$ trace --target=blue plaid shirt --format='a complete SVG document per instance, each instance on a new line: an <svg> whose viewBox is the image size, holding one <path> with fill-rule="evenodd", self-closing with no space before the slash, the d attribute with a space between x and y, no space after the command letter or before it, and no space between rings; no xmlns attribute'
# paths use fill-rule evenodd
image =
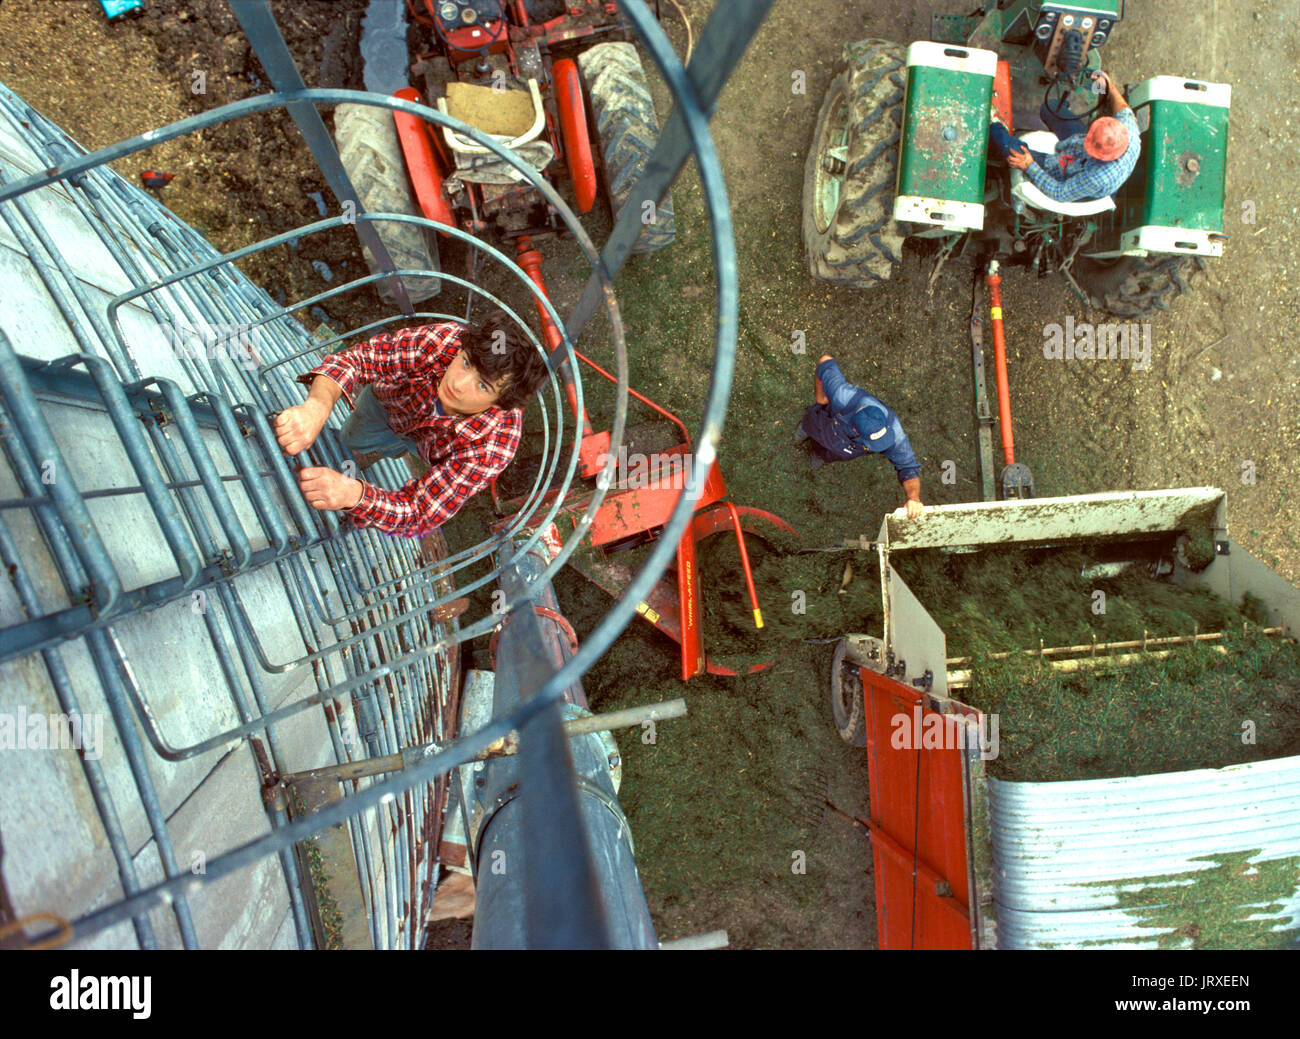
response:
<svg viewBox="0 0 1300 1039"><path fill-rule="evenodd" d="M1046 168L1035 161L1026 168L1025 173L1029 180L1050 199L1060 202L1072 202L1114 195L1132 173L1140 153L1140 134L1135 116L1131 108L1125 107L1115 117L1128 129L1129 143L1126 152L1116 160L1102 162L1088 155L1084 147L1085 134L1076 134L1057 143L1056 154L1075 157L1062 170L1057 159L1050 168Z"/></svg>

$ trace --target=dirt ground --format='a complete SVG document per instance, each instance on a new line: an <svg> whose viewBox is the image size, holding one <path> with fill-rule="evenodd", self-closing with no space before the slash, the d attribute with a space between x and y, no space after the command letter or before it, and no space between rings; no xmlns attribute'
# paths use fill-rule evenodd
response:
<svg viewBox="0 0 1300 1039"><path fill-rule="evenodd" d="M109 23L95 0L12 0L0 7L0 80L91 150L268 90L265 76L226 0L161 0L147 4L143 16ZM159 194L160 200L224 251L297 227L337 211L324 180L291 121L282 111L234 120L163 144L113 164L119 173L138 185L140 172L153 168L175 177ZM361 65L356 43L366 0L306 0L300 3L276 3L271 6L308 86L361 89ZM350 228L346 233L326 232L249 258L239 266L281 302L310 296L349 276L364 273L364 262ZM379 306L378 296L367 290L326 302L323 313L298 315L313 327L326 317L343 325L359 323ZM330 126L330 108L321 109Z"/></svg>
<svg viewBox="0 0 1300 1039"><path fill-rule="evenodd" d="M1124 83L1167 72L1233 84L1226 256L1154 325L1152 369L1044 360L1042 330L1053 321L1104 319L1081 305L1062 280L1009 269L1002 285L1018 456L1032 466L1040 496L1112 490L1209 485L1226 489L1233 537L1293 582L1300 578L1295 502L1300 498L1300 356L1287 337L1300 318L1299 199L1285 159L1297 151L1300 120L1282 100L1300 51L1292 26L1300 2L1135 2L1104 52L1104 66ZM778 512L815 545L876 531L882 514L903 500L889 467L873 459L810 471L790 440L799 411L811 400L812 365L822 352L838 356L848 376L896 408L920 457L926 503L969 501L980 496L967 332L972 271L950 264L927 294L931 263L911 246L892 282L871 293L839 289L809 279L799 230L803 168L821 98L846 42L874 36L902 42L928 37L930 13L959 10L942 3L779 0L724 91L713 124L734 218L742 283L739 355L720 461L734 500ZM749 678L677 680L676 648L647 626L636 623L585 679L596 710L686 696L690 717L662 725L655 745L623 737L625 803L655 924L664 940L726 927L734 947L872 947L875 929L869 845L847 822L810 808L809 780L850 814L867 810L864 758L835 736L826 699L830 647L792 642L775 669ZM107 26L97 3L8 0L0 10L0 79L92 148L266 88L225 3L152 0L142 20ZM323 182L287 119L171 142L122 165L130 178L152 165L178 174L162 199L225 249L315 219ZM632 385L695 425L707 384L714 296L709 240L699 183L689 169L674 187L679 239L664 253L632 259L618 283L630 347ZM310 85L358 86L354 25L362 0L327 3L273 3ZM363 264L354 242L341 235L249 270L271 289L297 299L326 287L312 259L351 276ZM586 270L572 243L546 243L546 277L561 314L576 301ZM582 638L608 606L599 593L566 574L556 592ZM469 509L447 530L451 546L480 539L485 509ZM370 297L326 308L341 328L377 315ZM583 342L598 361L610 362L602 321ZM698 37L713 4L680 0ZM683 53L686 33L666 5L668 35ZM207 95L190 92L194 70L207 70ZM956 482L945 486L936 477L945 460L955 463ZM608 220L596 213L588 227L600 242ZM808 856L805 874L790 868L800 850ZM737 578L706 575L706 590ZM668 94L654 79L662 119ZM802 331L807 354L790 349Z"/></svg>

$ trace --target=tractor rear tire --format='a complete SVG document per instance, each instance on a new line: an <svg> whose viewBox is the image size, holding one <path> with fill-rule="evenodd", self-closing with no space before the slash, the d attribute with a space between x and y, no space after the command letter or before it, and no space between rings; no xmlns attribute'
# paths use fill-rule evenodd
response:
<svg viewBox="0 0 1300 1039"><path fill-rule="evenodd" d="M387 212L421 216L410 195L405 162L392 113L388 110L365 105L343 104L334 109L334 135L340 158L353 185L362 208L369 212ZM437 236L419 224L391 221L374 221L371 226L398 269L440 270ZM406 276L401 279L411 302L416 303L437 296L443 280L436 277ZM387 280L380 280L373 285L382 299L391 305L396 300ZM363 248L363 255L372 273L379 273L382 269L368 248Z"/></svg>
<svg viewBox="0 0 1300 1039"><path fill-rule="evenodd" d="M806 164L803 195L803 235L809 270L816 279L868 289L887 281L901 260L905 232L892 218L902 120L906 53L898 44L872 39L845 46L845 57L849 67L831 82L822 106ZM831 149L840 150L842 157L830 154Z"/></svg>
<svg viewBox="0 0 1300 1039"><path fill-rule="evenodd" d="M1096 261L1081 256L1073 266L1077 280L1093 306L1123 318L1145 317L1169 309L1168 301L1190 290L1189 281L1193 272L1207 268L1204 259L1199 256L1158 254L1146 257L1121 257L1113 261Z"/></svg>
<svg viewBox="0 0 1300 1039"><path fill-rule="evenodd" d="M837 645L832 663L831 680L831 703L834 722L841 737L849 745L861 747L866 745L866 734L864 693L858 668L845 660L847 645L842 639Z"/></svg>
<svg viewBox="0 0 1300 1039"><path fill-rule="evenodd" d="M577 58L586 86L602 156L606 188L615 221L631 195L633 185L641 177L659 136L659 126L644 70L634 44L623 42L604 42L583 51ZM675 239L675 223L670 192L655 208L652 221L642 220L643 226L632 252L637 253L654 252L670 244Z"/></svg>

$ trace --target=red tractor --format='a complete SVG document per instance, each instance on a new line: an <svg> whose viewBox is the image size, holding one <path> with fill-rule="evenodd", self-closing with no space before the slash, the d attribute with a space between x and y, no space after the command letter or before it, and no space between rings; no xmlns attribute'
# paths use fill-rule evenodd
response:
<svg viewBox="0 0 1300 1039"><path fill-rule="evenodd" d="M538 169L560 189L567 178L578 214L591 211L602 179L613 216L617 215L658 140L659 126L641 60L631 41L632 30L614 3L575 0L407 0L412 15L427 34L428 49L416 54L413 69L425 79L424 98L413 88L397 95L438 108L495 137ZM566 231L558 215L507 162L459 134L398 114L398 130L417 200L426 217L479 234L492 231L504 241ZM671 199L666 199L644 224L635 252L651 252L671 243L675 234Z"/></svg>

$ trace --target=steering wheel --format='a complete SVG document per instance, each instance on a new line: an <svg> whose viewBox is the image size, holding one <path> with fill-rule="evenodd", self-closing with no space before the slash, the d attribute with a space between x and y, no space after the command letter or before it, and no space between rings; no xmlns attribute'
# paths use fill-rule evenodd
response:
<svg viewBox="0 0 1300 1039"><path fill-rule="evenodd" d="M1101 106L1103 94L1097 94L1097 103L1082 113L1074 113L1068 109L1068 100L1071 94L1082 86L1085 78L1091 78L1092 74L1098 70L1058 74L1045 90L1043 105L1051 114L1060 119L1087 119L1097 112ZM1050 101L1053 89L1059 91L1055 105Z"/></svg>

